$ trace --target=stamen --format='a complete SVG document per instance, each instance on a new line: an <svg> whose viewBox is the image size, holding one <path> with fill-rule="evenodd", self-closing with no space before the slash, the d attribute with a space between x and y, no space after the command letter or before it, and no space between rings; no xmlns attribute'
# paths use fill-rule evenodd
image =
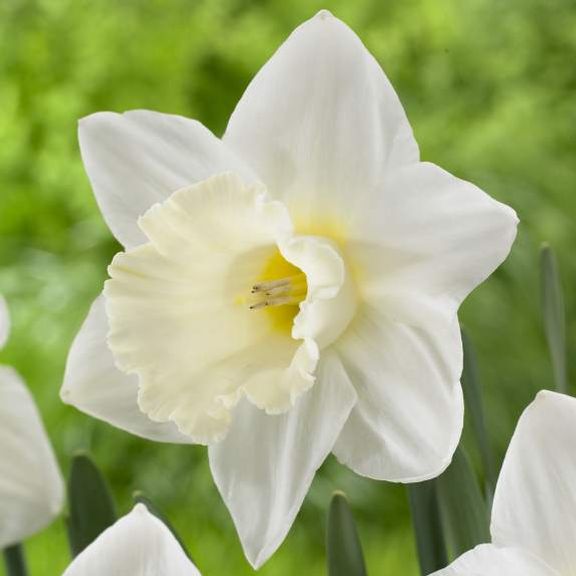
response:
<svg viewBox="0 0 576 576"><path fill-rule="evenodd" d="M252 310L258 310L263 308L272 306L297 305L305 298L307 290L306 276L302 273L297 275L280 279L260 282L252 286L251 292L256 300L248 307Z"/></svg>
<svg viewBox="0 0 576 576"><path fill-rule="evenodd" d="M283 285L275 287L272 288L263 292L264 295L269 296L277 295L282 294L289 293L291 289L290 283L286 285Z"/></svg>
<svg viewBox="0 0 576 576"><path fill-rule="evenodd" d="M280 287L288 287L296 280L300 280L300 278L305 276L302 274L276 280L266 281L256 284L252 288L252 293L262 292L266 292L269 290Z"/></svg>

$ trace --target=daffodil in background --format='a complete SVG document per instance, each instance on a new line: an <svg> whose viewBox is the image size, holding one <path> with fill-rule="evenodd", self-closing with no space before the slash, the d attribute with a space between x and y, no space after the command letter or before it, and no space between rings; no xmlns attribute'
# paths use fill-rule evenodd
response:
<svg viewBox="0 0 576 576"><path fill-rule="evenodd" d="M318 468L330 453L357 473L380 480L416 482L437 476L447 467L461 435L463 411L461 387L462 351L457 312L460 302L506 258L515 237L517 220L515 212L475 187L420 159L417 144L398 97L376 61L346 25L324 10L296 30L252 81L231 117L222 140L194 120L154 112L98 113L81 120L79 134L83 161L105 220L125 250L114 258L103 295L96 300L70 351L61 398L87 413L140 436L159 441L208 444L212 474L234 520L249 561L258 568L285 539Z"/></svg>
<svg viewBox="0 0 576 576"><path fill-rule="evenodd" d="M73 560L62 576L161 576L200 576L199 572L188 558L177 541L166 526L148 511L144 505L138 503L130 513L120 519L112 526L106 530L89 546Z"/></svg>
<svg viewBox="0 0 576 576"><path fill-rule="evenodd" d="M12 367L0 364L0 549L16 545L49 525L61 512L64 496L64 486L56 459L33 399L21 378ZM5 301L0 296L0 347L5 344L9 331L9 316Z"/></svg>
<svg viewBox="0 0 576 576"><path fill-rule="evenodd" d="M562 394L545 391L540 393L520 418L506 455L498 481L493 505L491 526L492 544L481 545L457 559L451 566L435 573L435 576L570 576L576 573L576 550L574 546L574 537L576 533L576 454L574 449L576 437L576 399Z"/></svg>

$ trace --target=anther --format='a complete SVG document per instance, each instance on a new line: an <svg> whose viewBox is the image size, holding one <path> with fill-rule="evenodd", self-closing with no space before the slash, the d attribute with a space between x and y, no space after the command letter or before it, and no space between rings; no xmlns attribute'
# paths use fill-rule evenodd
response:
<svg viewBox="0 0 576 576"><path fill-rule="evenodd" d="M289 287L291 283L291 278L284 278L282 279L262 282L254 285L251 291L252 293L265 292L276 288L285 287Z"/></svg>

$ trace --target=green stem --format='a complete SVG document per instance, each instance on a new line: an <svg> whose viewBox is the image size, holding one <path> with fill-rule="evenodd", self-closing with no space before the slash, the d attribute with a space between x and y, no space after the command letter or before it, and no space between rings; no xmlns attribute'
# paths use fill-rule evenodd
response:
<svg viewBox="0 0 576 576"><path fill-rule="evenodd" d="M4 550L4 560L6 568L7 576L27 576L28 572L24 555L22 544L16 544L8 547Z"/></svg>

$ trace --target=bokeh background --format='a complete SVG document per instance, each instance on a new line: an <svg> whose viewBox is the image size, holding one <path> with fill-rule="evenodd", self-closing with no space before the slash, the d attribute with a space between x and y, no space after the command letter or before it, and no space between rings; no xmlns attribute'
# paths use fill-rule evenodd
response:
<svg viewBox="0 0 576 576"><path fill-rule="evenodd" d="M567 298L569 344L576 340L572 289L576 282L576 14L574 0L292 0L2 0L0 6L0 290L9 302L15 328L0 361L13 364L24 375L38 402L65 473L75 450L88 449L110 480L122 513L130 508L132 491L142 489L166 512L183 537L204 575L250 574L229 517L211 481L204 448L159 445L139 440L62 405L58 396L67 350L90 304L103 285L107 263L119 248L101 219L81 164L76 138L76 119L95 111L145 108L197 117L218 135L250 79L295 26L321 8L328 8L354 28L385 69L407 110L425 158L479 185L495 197L515 207L522 221L519 236L509 261L464 304L461 317L477 349L486 402L488 429L500 462L520 411L541 387L552 387L552 374L540 318L538 254L540 243L547 239L557 251ZM324 517L332 489L345 489L354 509L371 574L418 574L405 488L358 478L330 459L321 471L287 541L260 573L265 576L324 574ZM58 576L69 561L63 522L26 543L33 575Z"/></svg>

